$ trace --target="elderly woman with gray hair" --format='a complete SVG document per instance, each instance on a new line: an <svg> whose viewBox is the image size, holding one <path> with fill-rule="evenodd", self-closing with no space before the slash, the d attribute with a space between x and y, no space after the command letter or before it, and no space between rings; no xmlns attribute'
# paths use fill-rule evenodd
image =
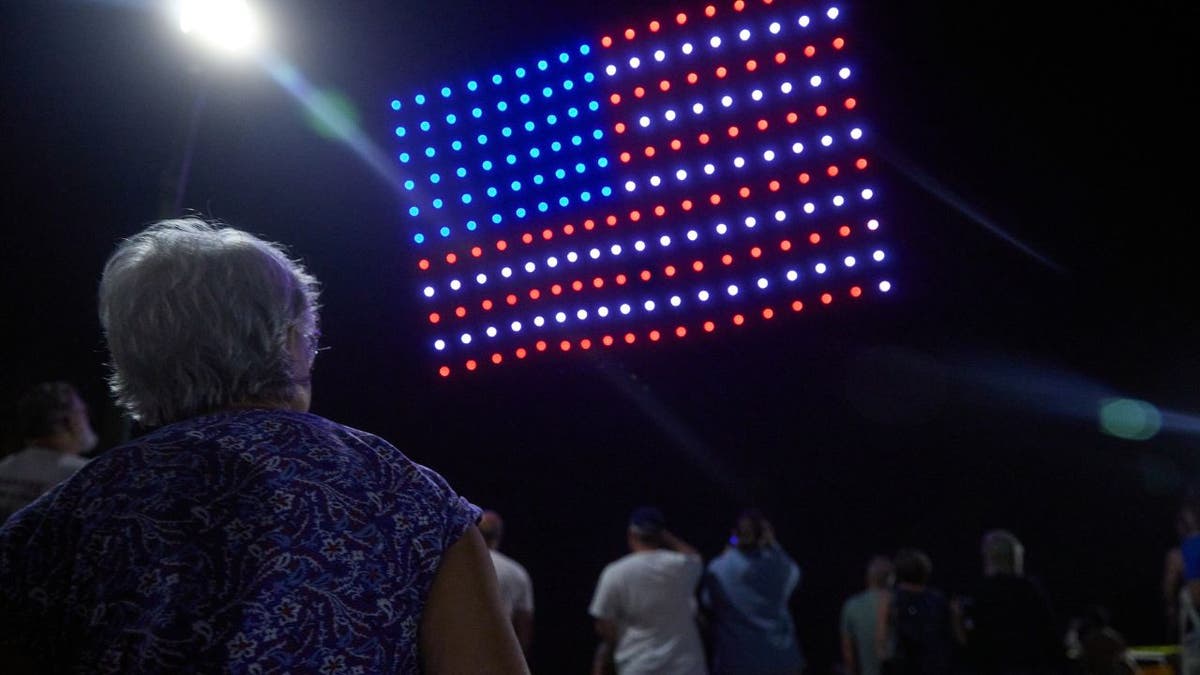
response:
<svg viewBox="0 0 1200 675"><path fill-rule="evenodd" d="M433 471L413 462L384 440L309 413L310 375L318 337L317 282L278 247L244 232L187 219L158 223L121 244L106 265L100 287L100 316L112 356L112 391L135 419L156 430L100 456L78 474L11 518L0 531L0 661L9 669L85 672L527 673L515 636L501 609L488 551L475 525L480 513Z"/></svg>

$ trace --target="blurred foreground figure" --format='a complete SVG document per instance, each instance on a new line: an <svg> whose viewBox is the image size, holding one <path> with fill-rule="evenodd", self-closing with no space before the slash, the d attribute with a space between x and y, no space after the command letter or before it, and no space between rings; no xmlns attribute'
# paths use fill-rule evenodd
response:
<svg viewBox="0 0 1200 675"><path fill-rule="evenodd" d="M599 579L589 611L602 641L593 664L593 675L610 672L613 667L618 675L703 675L707 672L703 647L696 622L695 590L704 568L698 550L668 532L662 513L657 508L643 507L632 512L627 531L627 540L631 553L606 566Z"/></svg>
<svg viewBox="0 0 1200 675"><path fill-rule="evenodd" d="M503 536L504 527L503 520L497 512L488 510L484 512L479 523L479 528L488 547L498 580L501 603L506 616L510 618L523 651L528 655L532 641L534 608L533 589L531 579L526 569L520 564L498 550Z"/></svg>
<svg viewBox="0 0 1200 675"><path fill-rule="evenodd" d="M437 473L411 461L386 441L308 413L311 370L318 338L316 281L277 246L240 231L189 219L161 223L122 243L107 262L100 287L100 316L113 362L112 389L123 406L145 426L158 429L106 453L8 521L0 531L0 661L8 672L204 672L527 673L510 625L503 615L486 547L475 525L480 511L456 494Z"/></svg>
<svg viewBox="0 0 1200 675"><path fill-rule="evenodd" d="M784 552L775 538L773 527L758 510L747 510L738 517L728 548L708 565L703 585L702 600L712 616L714 640L712 672L716 675L798 675L804 664L796 636L795 625L787 603L800 582L800 569L793 559Z"/></svg>
<svg viewBox="0 0 1200 675"><path fill-rule="evenodd" d="M0 460L0 522L74 474L88 462L81 455L93 449L98 441L90 423L87 407L73 386L64 382L48 382L35 385L18 400L16 420L24 445L23 449Z"/></svg>
<svg viewBox="0 0 1200 675"><path fill-rule="evenodd" d="M866 573L866 589L846 600L841 610L840 629L843 661L847 675L881 675L881 667L877 636L880 607L884 602L894 581L894 567L890 559L879 555L869 562ZM890 647L891 641L890 636L884 636L883 642Z"/></svg>

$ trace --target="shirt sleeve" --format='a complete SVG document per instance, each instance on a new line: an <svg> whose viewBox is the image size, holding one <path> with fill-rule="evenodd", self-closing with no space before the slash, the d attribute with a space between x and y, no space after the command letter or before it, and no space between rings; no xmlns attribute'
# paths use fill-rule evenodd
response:
<svg viewBox="0 0 1200 675"><path fill-rule="evenodd" d="M620 613L620 607L619 588L610 566L602 572L596 587L588 613L596 619L616 620Z"/></svg>
<svg viewBox="0 0 1200 675"><path fill-rule="evenodd" d="M477 523L482 513L481 509L457 494L443 477L435 471L422 465L416 465L420 472L432 487L435 498L439 504L443 522L441 547L443 551L456 543L471 526Z"/></svg>
<svg viewBox="0 0 1200 675"><path fill-rule="evenodd" d="M1195 581L1200 580L1200 535L1193 535L1183 540L1180 547L1184 566L1184 579L1187 581Z"/></svg>
<svg viewBox="0 0 1200 675"><path fill-rule="evenodd" d="M514 609L532 613L534 610L534 599L531 579L527 571L522 568L520 571L520 586L518 594L514 599Z"/></svg>

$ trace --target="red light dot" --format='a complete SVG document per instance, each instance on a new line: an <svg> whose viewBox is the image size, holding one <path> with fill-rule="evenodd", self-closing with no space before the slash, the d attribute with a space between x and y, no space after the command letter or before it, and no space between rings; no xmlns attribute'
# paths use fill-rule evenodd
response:
<svg viewBox="0 0 1200 675"><path fill-rule="evenodd" d="M736 0L733 6L733 9L738 12L741 12L745 7L745 2L742 0Z"/></svg>
<svg viewBox="0 0 1200 675"><path fill-rule="evenodd" d="M675 334L680 338L685 337L687 333L687 329L683 326L678 326L675 330Z"/></svg>
<svg viewBox="0 0 1200 675"><path fill-rule="evenodd" d="M705 6L705 15L711 19L716 13L716 7L712 5Z"/></svg>
<svg viewBox="0 0 1200 675"><path fill-rule="evenodd" d="M503 358L500 353L494 353L491 358L493 363L498 365L502 362Z"/></svg>
<svg viewBox="0 0 1200 675"><path fill-rule="evenodd" d="M524 348L518 348L515 350L515 354L518 359L524 359L527 354L527 350Z"/></svg>
<svg viewBox="0 0 1200 675"><path fill-rule="evenodd" d="M636 336L632 333L627 333L624 337L625 342L629 344L633 344L636 340Z"/></svg>
<svg viewBox="0 0 1200 675"><path fill-rule="evenodd" d="M662 217L665 213L665 206L659 205L654 208L654 212L656 216Z"/></svg>
<svg viewBox="0 0 1200 675"><path fill-rule="evenodd" d="M697 260L692 263L692 269L696 272L700 272L704 269L704 265L702 261Z"/></svg>
<svg viewBox="0 0 1200 675"><path fill-rule="evenodd" d="M493 307L493 303L490 299L486 299L481 302L482 309L486 311L490 311Z"/></svg>
<svg viewBox="0 0 1200 675"><path fill-rule="evenodd" d="M781 187L781 183L777 180L771 180L768 185L770 191L774 192L778 191Z"/></svg>
<svg viewBox="0 0 1200 675"><path fill-rule="evenodd" d="M868 165L868 161L864 158L859 158L855 163L856 168L860 170L866 169Z"/></svg>
<svg viewBox="0 0 1200 675"><path fill-rule="evenodd" d="M727 74L727 69L723 66L719 66L715 71L716 76L719 78L724 78Z"/></svg>
<svg viewBox="0 0 1200 675"><path fill-rule="evenodd" d="M781 51L775 55L774 59L777 64L781 64L785 63L787 58L785 53Z"/></svg>
<svg viewBox="0 0 1200 675"><path fill-rule="evenodd" d="M737 126L730 126L727 133L731 137L737 137L739 134L739 130Z"/></svg>
<svg viewBox="0 0 1200 675"><path fill-rule="evenodd" d="M790 112L786 117L787 122L790 124L794 124L799 120L798 114L794 112Z"/></svg>
<svg viewBox="0 0 1200 675"><path fill-rule="evenodd" d="M617 93L610 94L610 103L615 105L619 104L621 100L621 96ZM615 126L617 133L621 133L624 131L625 125L621 123L617 123Z"/></svg>
<svg viewBox="0 0 1200 675"><path fill-rule="evenodd" d="M649 30L652 32L656 32L660 29L661 25L657 20L654 20L649 23Z"/></svg>
<svg viewBox="0 0 1200 675"><path fill-rule="evenodd" d="M749 198L750 194L750 189L746 186L744 186L739 189L738 193L740 197L744 199Z"/></svg>
<svg viewBox="0 0 1200 675"><path fill-rule="evenodd" d="M651 341L658 341L661 336L660 332L657 330L651 330L648 336Z"/></svg>
<svg viewBox="0 0 1200 675"><path fill-rule="evenodd" d="M556 283L551 286L551 293L556 296L562 294L562 286Z"/></svg>
<svg viewBox="0 0 1200 675"><path fill-rule="evenodd" d="M482 254L482 248L478 246L473 246L470 252L473 257L480 257Z"/></svg>
<svg viewBox="0 0 1200 675"><path fill-rule="evenodd" d="M630 212L629 217L631 221L636 222L640 220L641 216L640 212L636 210Z"/></svg>
<svg viewBox="0 0 1200 675"><path fill-rule="evenodd" d="M762 312L763 318L769 320L774 317L774 313L773 309L769 308L765 308Z"/></svg>
<svg viewBox="0 0 1200 675"><path fill-rule="evenodd" d="M750 253L751 257L756 258L760 258L762 254L762 250L759 246L755 246L751 248Z"/></svg>
<svg viewBox="0 0 1200 675"><path fill-rule="evenodd" d="M664 274L668 277L673 277L676 273L676 269L673 265L669 265L664 268Z"/></svg>
<svg viewBox="0 0 1200 675"><path fill-rule="evenodd" d="M572 281L572 289L576 292L582 291L583 287L583 283L579 280Z"/></svg>
<svg viewBox="0 0 1200 675"><path fill-rule="evenodd" d="M819 117L824 117L828 112L828 108L824 105L819 105L815 110L816 115Z"/></svg>
<svg viewBox="0 0 1200 675"><path fill-rule="evenodd" d="M571 349L571 345L570 341L566 340L562 340L560 343L560 348L563 352L567 352Z"/></svg>
<svg viewBox="0 0 1200 675"><path fill-rule="evenodd" d="M686 199L681 202L681 209L685 211L690 211L693 207L693 203L690 199Z"/></svg>
<svg viewBox="0 0 1200 675"><path fill-rule="evenodd" d="M722 263L727 266L732 264L733 260L732 256L729 254L724 254L721 259Z"/></svg>
<svg viewBox="0 0 1200 675"><path fill-rule="evenodd" d="M648 270L643 270L639 276L642 281L649 281L651 278L651 272Z"/></svg>
<svg viewBox="0 0 1200 675"><path fill-rule="evenodd" d="M666 79L659 82L659 87L661 91L665 92L669 91L670 87L670 83Z"/></svg>
<svg viewBox="0 0 1200 675"><path fill-rule="evenodd" d="M508 246L507 242L504 240L498 240L495 245L498 251L505 251Z"/></svg>
<svg viewBox="0 0 1200 675"><path fill-rule="evenodd" d="M591 219L586 219L583 224L585 229L589 231L595 228L595 222Z"/></svg>
<svg viewBox="0 0 1200 675"><path fill-rule="evenodd" d="M532 289L529 291L529 295L532 300L538 300L541 296L541 292L537 289Z"/></svg>
<svg viewBox="0 0 1200 675"><path fill-rule="evenodd" d="M616 225L618 221L617 217L611 214L606 217L606 224L611 227Z"/></svg>
<svg viewBox="0 0 1200 675"><path fill-rule="evenodd" d="M703 145L708 144L710 140L709 134L705 133L701 133L698 137L698 142Z"/></svg>
<svg viewBox="0 0 1200 675"><path fill-rule="evenodd" d="M547 342L540 340L535 343L535 349L540 352L547 350Z"/></svg>
<svg viewBox="0 0 1200 675"><path fill-rule="evenodd" d="M856 99L852 98L847 98L844 103L844 106L848 109L853 109L856 107L857 103Z"/></svg>
<svg viewBox="0 0 1200 675"><path fill-rule="evenodd" d="M769 125L766 119L760 119L756 125L759 131L766 131Z"/></svg>
<svg viewBox="0 0 1200 675"><path fill-rule="evenodd" d="M803 303L798 300L791 302L791 309L796 312L802 311L803 307Z"/></svg>
<svg viewBox="0 0 1200 675"><path fill-rule="evenodd" d="M457 260L456 254L452 253L448 253L445 257L446 262L450 264L454 264Z"/></svg>
<svg viewBox="0 0 1200 675"><path fill-rule="evenodd" d="M601 37L601 42L602 46L606 48L610 47L613 43L612 37L607 36Z"/></svg>
<svg viewBox="0 0 1200 675"><path fill-rule="evenodd" d="M514 294L510 294L506 296L506 303L511 306L517 305L518 297Z"/></svg>
<svg viewBox="0 0 1200 675"><path fill-rule="evenodd" d="M522 236L522 242L526 244L532 243L533 239L532 234L528 233L524 233Z"/></svg>
<svg viewBox="0 0 1200 675"><path fill-rule="evenodd" d="M807 184L811 179L810 175L806 172L799 173L798 179L799 183L803 184Z"/></svg>
<svg viewBox="0 0 1200 675"><path fill-rule="evenodd" d="M833 39L832 45L834 48L839 50L843 48L845 44L845 40L840 37Z"/></svg>
<svg viewBox="0 0 1200 675"><path fill-rule="evenodd" d="M685 13L679 12L675 18L676 22L680 25L684 25L687 21L687 17Z"/></svg>
<svg viewBox="0 0 1200 675"><path fill-rule="evenodd" d="M477 364L475 360L469 360L464 364L468 371L472 371L476 370Z"/></svg>
<svg viewBox="0 0 1200 675"><path fill-rule="evenodd" d="M752 72L756 70L758 65L756 60L751 59L746 62L745 66L748 72Z"/></svg>
<svg viewBox="0 0 1200 675"><path fill-rule="evenodd" d="M430 263L428 259L423 259L418 262L418 266L420 270L428 270L430 267Z"/></svg>
<svg viewBox="0 0 1200 675"><path fill-rule="evenodd" d="M839 171L835 165L830 165L827 170L827 174L831 177L834 177L838 175Z"/></svg>
<svg viewBox="0 0 1200 675"><path fill-rule="evenodd" d="M544 240L551 240L554 235L553 231L547 228L542 231L542 236Z"/></svg>
<svg viewBox="0 0 1200 675"><path fill-rule="evenodd" d="M627 276L623 274L619 274L614 278L615 282L619 285L624 285L627 281Z"/></svg>
<svg viewBox="0 0 1200 675"><path fill-rule="evenodd" d="M432 312L434 313L430 313L428 318L431 324L437 324L440 320L440 315L436 312Z"/></svg>
<svg viewBox="0 0 1200 675"><path fill-rule="evenodd" d="M780 246L781 250L786 251L790 251L792 247L792 243L788 240L785 239L780 242Z"/></svg>
<svg viewBox="0 0 1200 675"><path fill-rule="evenodd" d="M467 312L465 307L460 306L455 309L455 315L459 318L465 317Z"/></svg>
<svg viewBox="0 0 1200 675"><path fill-rule="evenodd" d="M614 131L618 134L623 134L626 129L626 124L619 122L614 125Z"/></svg>
<svg viewBox="0 0 1200 675"><path fill-rule="evenodd" d="M446 366L439 367L439 374L443 377L448 377L450 374L450 368Z"/></svg>
<svg viewBox="0 0 1200 675"><path fill-rule="evenodd" d="M645 93L645 89L641 86L635 87L633 92L636 98L640 98L644 97Z"/></svg>
<svg viewBox="0 0 1200 675"><path fill-rule="evenodd" d="M627 163L631 160L631 156L629 152L620 152L619 158L622 163Z"/></svg>
<svg viewBox="0 0 1200 675"><path fill-rule="evenodd" d="M853 286L850 290L850 295L855 298L862 296L862 291L861 287L857 286Z"/></svg>
<svg viewBox="0 0 1200 675"><path fill-rule="evenodd" d="M575 232L574 226L570 224L566 224L563 228L563 233L566 235L571 235Z"/></svg>
<svg viewBox="0 0 1200 675"><path fill-rule="evenodd" d="M644 154L649 158L654 156L657 152L653 146L647 146L644 150Z"/></svg>
<svg viewBox="0 0 1200 675"><path fill-rule="evenodd" d="M848 237L852 231L848 225L844 225L839 228L839 234L843 237Z"/></svg>
<svg viewBox="0 0 1200 675"><path fill-rule="evenodd" d="M602 277L597 277L593 279L593 286L598 289L604 287L604 281Z"/></svg>
<svg viewBox="0 0 1200 675"><path fill-rule="evenodd" d="M580 348L584 350L591 349L592 343L590 339L585 338L580 341Z"/></svg>
<svg viewBox="0 0 1200 675"><path fill-rule="evenodd" d="M817 51L813 45L809 45L804 48L803 52L806 57L813 57Z"/></svg>
<svg viewBox="0 0 1200 675"><path fill-rule="evenodd" d="M732 321L734 324L739 326L744 324L745 320L744 316L741 314L736 314L732 317Z"/></svg>
<svg viewBox="0 0 1200 675"><path fill-rule="evenodd" d="M809 235L809 240L811 244L818 244L821 240L821 236L817 233L813 233Z"/></svg>
<svg viewBox="0 0 1200 675"><path fill-rule="evenodd" d="M698 76L695 72L690 72L686 77L687 82L690 84L696 84L698 81Z"/></svg>
<svg viewBox="0 0 1200 675"><path fill-rule="evenodd" d="M828 293L823 293L820 298L822 303L827 305L831 303L833 299L832 295Z"/></svg>
<svg viewBox="0 0 1200 675"><path fill-rule="evenodd" d="M614 342L614 338L609 335L604 335L601 341L603 345L607 347L612 345Z"/></svg>
<svg viewBox="0 0 1200 675"><path fill-rule="evenodd" d="M720 195L715 193L711 195L709 200L712 205L719 205L721 201Z"/></svg>
<svg viewBox="0 0 1200 675"><path fill-rule="evenodd" d="M682 145L681 141L678 139L673 139L670 144L671 149L677 151L681 149Z"/></svg>
<svg viewBox="0 0 1200 675"><path fill-rule="evenodd" d="M624 37L628 40L633 40L636 34L633 28L627 28L624 33Z"/></svg>

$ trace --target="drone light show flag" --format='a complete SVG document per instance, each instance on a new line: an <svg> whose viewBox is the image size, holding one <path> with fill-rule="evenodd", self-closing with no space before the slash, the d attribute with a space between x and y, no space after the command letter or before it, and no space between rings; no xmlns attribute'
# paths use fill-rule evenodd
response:
<svg viewBox="0 0 1200 675"><path fill-rule="evenodd" d="M541 356L673 341L775 320L816 307L890 291L868 149L855 90L856 71L842 7L781 0L738 1L651 20L508 67L390 101L415 248L418 286L429 344L442 377Z"/></svg>

